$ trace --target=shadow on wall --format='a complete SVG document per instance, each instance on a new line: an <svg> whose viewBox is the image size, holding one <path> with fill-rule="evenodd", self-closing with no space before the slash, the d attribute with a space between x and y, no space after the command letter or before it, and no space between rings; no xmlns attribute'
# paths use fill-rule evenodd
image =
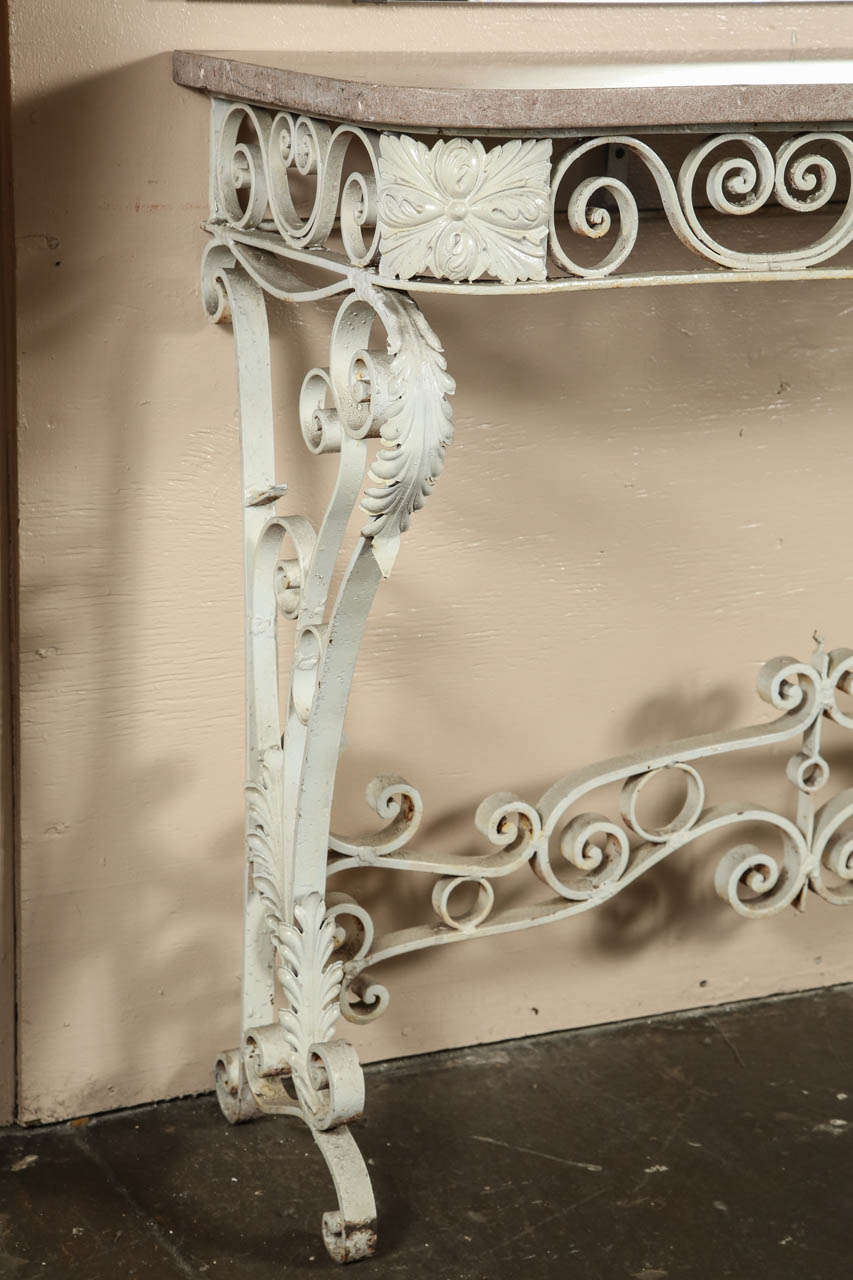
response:
<svg viewBox="0 0 853 1280"><path fill-rule="evenodd" d="M731 849L750 843L783 866L784 848L778 830L761 823L744 823L688 844L590 912L556 922L552 929L561 936L566 953L582 958L584 967L593 970L599 965L626 962L665 939L686 939L693 954L706 956L707 969L718 980L714 955L744 929L762 928L762 919L745 920L715 894L714 875L721 858ZM707 804L762 804L794 818L797 794L784 778L785 763L800 745L795 738L788 745L744 754L733 771L732 762L708 760L696 764L707 790ZM385 930L414 927L435 921L430 904L431 876L366 868L337 875L330 887L350 893ZM411 842L421 853L447 846L470 859L490 851L490 845L473 828L470 808L442 812ZM534 875L532 863L520 868L505 880L496 880L494 918L502 911L527 911L544 904L562 905ZM571 869L560 856L559 832L576 814L601 814L619 824L619 788L608 787L590 793L567 813L549 847L549 860L558 877L570 877ZM370 969L369 977L389 986L393 994L396 981L427 981L431 952L427 949ZM823 748L832 770L832 785L818 797L817 804L853 784L853 756L839 731L825 733L831 744ZM686 796L680 778L660 779L644 818L653 828L671 821ZM699 981L693 1005L708 1003L714 993L705 979ZM835 910L810 893L804 905L810 914ZM541 778L519 788L522 796L533 800L544 789ZM474 895L461 892L453 910L458 916L474 904ZM530 992L538 990L535 964L532 960ZM530 930L531 958L536 954L535 930ZM476 934L458 938L461 945L476 940ZM735 723L729 718L713 727L725 729ZM663 735L652 738L650 746L666 741ZM685 710L676 697L672 709ZM687 724L697 717L687 712Z"/></svg>
<svg viewBox="0 0 853 1280"><path fill-rule="evenodd" d="M17 105L13 124L16 148L21 371L22 619L21 1118L46 1120L208 1086L210 1064L231 1024L240 963L236 928L241 830L239 788L224 823L207 819L224 778L236 782L240 773L240 539L230 343L211 344L198 295L199 225L207 210L203 163L206 120L202 105L170 84L170 56L164 55ZM222 390L214 420L198 415L199 388L208 378ZM234 557L223 564L212 529L228 523ZM215 734L227 703L227 732ZM198 373L200 347L208 368Z"/></svg>
<svg viewBox="0 0 853 1280"><path fill-rule="evenodd" d="M236 1040L240 958L242 633L238 450L231 338L206 329L196 285L205 203L206 110L199 97L171 86L168 54L18 105L15 116L20 281L22 598L21 1117L46 1120L207 1088L213 1056ZM364 781L394 762L417 783L431 760L442 765L424 838L455 847L482 795L504 783L533 801L560 773L620 747L722 727L753 716L745 665L732 685L667 679L662 651L700 607L688 581L697 556L723 554L742 536L735 523L720 530L718 505L675 483L671 456L684 430L701 459L707 443L731 449L732 386L739 385L737 413L759 432L785 359L803 372L802 388L773 420L792 440L798 411L820 397L821 359L791 348L771 356L748 306L678 289L667 302L621 298L515 300L484 310L471 299L433 300L424 308L444 340L459 380L457 441L447 473L408 537L397 577L383 588L368 634L342 768L339 827L359 827ZM715 907L706 861L674 859L596 916L593 956L629 957L675 920L713 947L742 923ZM303 318L276 313L275 333L287 343L276 375L286 458L294 453L290 509L320 513L328 477L294 444L296 394L304 371L324 362L332 307ZM428 885L394 878L395 920L429 919ZM754 612L746 604L732 625L743 664L764 658ZM387 878L371 872L352 881L379 921L388 913ZM639 453L667 468L665 503L637 505L638 486L657 483ZM745 562L719 590L724 601L749 594ZM473 661L471 682L448 681L447 653ZM780 631L806 637L810 624L792 624L786 599L779 607ZM555 392L557 413L530 406L539 387ZM533 729L549 715L566 727L548 740ZM429 958L394 967L402 986ZM625 639L636 648L638 671L624 674ZM660 391L661 370L683 368L676 386ZM539 940L529 945L531 985L541 963ZM514 620L536 596L520 641ZM477 725L477 753L459 746ZM630 621L642 593L650 598L638 622ZM563 578L549 565L559 547ZM496 652L504 666L485 677Z"/></svg>

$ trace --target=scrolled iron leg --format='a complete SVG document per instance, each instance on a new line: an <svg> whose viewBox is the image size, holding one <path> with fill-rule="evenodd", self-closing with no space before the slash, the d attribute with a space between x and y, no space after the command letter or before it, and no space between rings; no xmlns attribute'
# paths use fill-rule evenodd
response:
<svg viewBox="0 0 853 1280"><path fill-rule="evenodd" d="M269 660L269 640L253 634L250 572L258 539L267 520L267 510L253 499L254 494L274 488L274 429L267 316L262 290L241 271L226 246L214 243L207 246L202 263L202 296L208 316L214 322L231 321L236 348L240 407L244 501L244 554L247 588L245 642L247 677L246 755L248 776L253 774L258 753L274 745L275 727L265 712L272 691L259 699L258 673ZM266 925L266 911L247 864L245 883L242 995L242 1029L269 1019L274 997L273 949ZM263 1114L247 1081L242 1048L222 1052L215 1064L214 1075L217 1099L224 1116L232 1124L245 1122ZM250 815L247 803L246 836L248 840Z"/></svg>
<svg viewBox="0 0 853 1280"><path fill-rule="evenodd" d="M225 244L215 242L208 248L203 275L204 300L212 320L231 317L237 350L244 490L247 703L246 878L242 1048L222 1054L216 1065L217 1097L228 1122L240 1123L263 1113L297 1115L306 1121L329 1167L339 1204L323 1218L323 1237L331 1257L342 1263L368 1257L376 1247L376 1206L367 1169L347 1124L364 1109L364 1077L354 1048L334 1033L341 1011L352 1018L351 996L344 992L347 933L342 918L356 919L365 946L369 921L358 905L326 892L332 794L349 692L358 650L376 590L393 565L401 537L440 472L451 431L447 397L453 390L438 342L410 297L354 279L333 326L329 367L308 373L299 399L304 440L313 453L339 453L338 480L318 530L305 517L278 515L274 506L286 490L275 482L268 329L263 290ZM295 623L293 659L284 715L279 714L278 616ZM332 603L328 590L358 498L367 517ZM381 440L364 489L369 436ZM384 348L371 350L371 334L377 326L386 332Z"/></svg>

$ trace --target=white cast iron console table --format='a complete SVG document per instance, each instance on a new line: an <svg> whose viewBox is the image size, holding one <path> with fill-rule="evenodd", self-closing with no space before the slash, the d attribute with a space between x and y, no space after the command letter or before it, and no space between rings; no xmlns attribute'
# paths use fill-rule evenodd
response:
<svg viewBox="0 0 853 1280"><path fill-rule="evenodd" d="M423 810L416 788L392 774L373 781L367 800L387 826L366 838L341 837L330 831L330 810L346 705L361 636L378 585L390 572L404 531L442 470L452 428L448 398L454 390L438 341L414 300L423 292L499 294L662 284L853 277L848 251L853 240L853 63L568 69L542 59L500 67L449 59L180 54L173 59L175 80L212 96L209 242L204 255L203 296L210 318L233 322L239 379L245 519L247 730L245 947L241 1044L216 1063L220 1107L232 1123L270 1112L301 1116L310 1127L333 1176L340 1206L322 1221L326 1246L339 1262L367 1256L375 1248L375 1203L365 1164L346 1125L364 1106L363 1074L353 1047L334 1033L339 1017L364 1022L383 1012L389 995L366 971L393 955L558 920L606 901L675 850L712 831L759 823L776 839L772 853L742 840L718 864L715 888L743 916L758 916L801 904L809 888L835 904L853 900L853 789L816 802L830 775L820 744L824 717L853 729L842 695L853 695L853 649L819 650L807 661L779 657L762 668L757 688L776 718L733 732L703 736L592 765L557 781L535 805L506 792L485 799L476 814L484 851L454 858L433 858L410 847ZM339 454L338 482L319 527L276 509L285 492L274 472L274 421L265 294L294 303L341 295L327 367L306 375L299 404L302 434L311 452ZM366 910L326 884L338 870L365 866L434 873L431 922L376 938ZM704 758L792 741L787 772L796 801L789 816L758 804L705 804ZM641 820L639 795L663 770L682 779L684 799L678 815L659 828ZM640 204L655 205L675 254L674 268L630 273L652 229L641 224ZM546 888L534 908L494 909L493 881L530 865ZM294 656L281 724L277 640L279 613L295 625ZM358 502L367 516L332 603L328 593L350 518ZM605 817L588 797L621 782L621 812ZM380 442L368 464L367 440Z"/></svg>

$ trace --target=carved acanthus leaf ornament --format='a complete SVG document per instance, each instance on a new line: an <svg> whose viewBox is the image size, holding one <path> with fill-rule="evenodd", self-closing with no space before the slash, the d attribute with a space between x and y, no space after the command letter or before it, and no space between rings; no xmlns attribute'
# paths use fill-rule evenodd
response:
<svg viewBox="0 0 853 1280"><path fill-rule="evenodd" d="M410 526L412 514L424 504L444 466L445 452L454 435L448 397L454 393L455 383L448 373L440 342L415 304L406 296L384 298L377 294L374 305L387 331L390 363L389 392L390 403L381 426L381 447L371 465L361 507L370 517L363 529L364 535L373 539L374 554L384 574L389 573L402 535Z"/></svg>
<svg viewBox="0 0 853 1280"><path fill-rule="evenodd" d="M338 1016L343 970L341 963L332 959L335 937L334 919L327 915L323 898L317 893L312 893L294 904L294 923L281 929L282 964L279 971L289 1007L279 1015L290 1051L293 1077L300 1099L310 1112L316 1111L320 1103L318 1085L311 1072L311 1054L313 1046L327 1041L332 1037Z"/></svg>
<svg viewBox="0 0 853 1280"><path fill-rule="evenodd" d="M514 140L487 150L480 141L461 138L439 141L432 147L405 135L383 134L380 139L378 206L380 241L380 273L405 279L429 272L437 278L461 281L491 275L506 283L545 279L550 199L550 140Z"/></svg>

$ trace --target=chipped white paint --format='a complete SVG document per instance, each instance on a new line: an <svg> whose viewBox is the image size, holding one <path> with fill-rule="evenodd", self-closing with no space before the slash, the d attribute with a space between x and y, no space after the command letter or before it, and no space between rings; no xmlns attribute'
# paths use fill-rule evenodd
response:
<svg viewBox="0 0 853 1280"><path fill-rule="evenodd" d="M228 225L231 239L297 261L305 251L322 251L324 267L340 270L345 264L370 268L383 283L420 277L421 288L491 277L505 287L547 288L570 282L603 280L617 272L631 256L640 232L639 202L627 179L644 171L655 185L666 218L678 241L706 262L739 273L805 272L838 256L853 241L853 142L847 132L829 130L784 134L774 149L751 132L717 133L693 146L676 169L642 137L613 133L570 144L555 155L552 139L514 139L487 147L481 140L458 137L428 145L407 135L375 131L247 105L214 101L212 222ZM709 224L708 211L738 219L773 208L806 217L827 208L838 188L849 192L830 226L822 225L804 247L743 250L719 237ZM598 262L582 264L570 246L608 238L608 247ZM314 183L309 210L299 213L290 184L295 177ZM617 177L610 168L613 155L633 166ZM274 274L265 281L277 293ZM268 235L259 242L251 233Z"/></svg>
<svg viewBox="0 0 853 1280"><path fill-rule="evenodd" d="M761 697L782 714L768 723L668 744L655 752L637 752L588 767L555 783L534 806L503 792L488 798L479 808L475 821L489 845L479 857L445 859L404 847L399 813L409 812L409 838L415 836L422 809L411 786L400 787L396 806L389 807L387 788L383 791L385 811L393 813L394 852L377 853L381 840L337 842L332 835L329 874L358 865L430 872L439 877L431 897L438 920L387 935L346 964L344 1016L351 1016L353 990L362 992L361 1018L369 1016L371 1001L387 1005L387 992L365 979L364 970L394 956L467 938L510 932L562 919L607 902L659 862L698 838L740 827L765 830L768 846L737 842L719 861L715 881L718 894L743 916L755 918L776 913L793 904L802 907L807 889L838 905L853 902L853 790L846 788L817 808L813 796L829 782L829 766L821 754L820 739L824 717L852 729L853 721L839 705L839 696L853 691L853 650L841 649L826 653L821 645L809 663L781 657L765 665L757 681ZM708 803L698 762L735 752L766 749L793 739L797 747L786 768L797 798L792 816L753 804ZM678 814L663 826L644 826L637 811L641 792L674 773L684 777L684 799ZM537 904L492 912L494 896L489 882L529 866L550 891ZM619 814L611 816L585 807L596 792L615 783L621 787ZM465 911L454 913L450 895L463 885L470 890Z"/></svg>
<svg viewBox="0 0 853 1280"><path fill-rule="evenodd" d="M248 865L243 1047L222 1055L217 1065L217 1086L224 1113L233 1122L248 1119L259 1111L302 1112L330 1165L340 1200L340 1210L324 1219L324 1235L332 1255L344 1262L373 1250L375 1208L366 1169L343 1125L364 1108L363 1075L352 1046L332 1037L342 1002L349 1009L352 992L342 1001L343 964L332 952L343 945L346 917L362 934L350 956L362 961L372 941L372 925L361 908L340 896L326 900L325 887L332 789L349 689L362 631L376 590L393 565L402 534L440 473L451 432L447 397L453 390L438 342L412 301L357 280L340 307L333 332L329 367L308 372L299 401L304 441L313 452L339 454L338 483L318 531L304 518L266 514L282 496L271 475L272 424L267 331L262 294L223 245L212 244L204 258L203 292L211 319L231 317L237 337L243 436L247 594L246 650L248 680L246 822ZM278 612L295 621L297 631L283 739L279 713L276 620ZM333 604L328 591L350 516L359 498L368 518ZM376 795L379 807L397 804L398 780L390 779ZM377 322L387 334L385 351L370 351L370 334ZM382 442L366 477L366 437ZM287 1003L276 1022L273 970Z"/></svg>
<svg viewBox="0 0 853 1280"><path fill-rule="evenodd" d="M778 715L768 723L684 740L591 765L555 782L536 803L503 791L484 799L475 818L486 845L478 856L445 856L412 848L424 808L417 790L398 776L382 775L368 787L368 804L387 826L364 838L330 832L331 803L344 719L359 644L377 588L393 567L400 540L440 474L452 433L448 398L454 390L438 340L412 299L389 277L418 275L412 286L468 288L460 282L492 274L508 292L533 281L546 290L544 246L550 140L512 141L489 151L477 140L435 144L213 101L211 233L203 268L204 299L212 320L232 319L237 345L243 448L247 663L246 927L242 1042L217 1062L217 1088L225 1117L237 1123L263 1112L303 1116L328 1162L340 1205L324 1218L324 1239L339 1262L367 1256L374 1248L375 1205L366 1167L345 1124L364 1109L364 1081L355 1050L335 1034L338 1015L366 1023L385 1011L390 995L369 973L381 961L425 948L535 927L606 903L655 865L702 836L744 828L764 831L768 843L737 842L718 862L717 893L742 916L758 917L801 905L809 888L834 904L853 900L853 790L842 790L818 807L814 795L830 782L820 738L824 719L853 728L843 697L853 693L853 650L818 647L810 661L777 657L761 670L757 690ZM595 200L606 191L621 217L619 235L597 267L580 267L562 249L553 212L564 180L578 161L614 144L636 155L655 179L668 221L680 240L732 279L779 271L799 277L853 239L852 202L808 249L755 255L727 249L704 229L692 198L697 172L707 160L707 199L719 213L739 216L766 207L771 194L790 212L810 212L829 201L837 174L824 149L833 146L851 168L853 145L841 134L786 138L774 153L752 135L724 135L695 146L674 179L648 144L628 137L596 138L564 153L550 176L551 253L557 268L600 286L628 258L639 232L636 201L622 179L585 177L570 189L567 224L573 233L596 239L610 230L610 211ZM274 475L272 401L264 292L293 301L343 294L331 336L329 365L306 374L299 403L302 434L310 452L338 454L337 484L320 525L275 510L285 491ZM327 890L330 875L364 866L433 876L424 924L375 938L371 917L353 898ZM792 743L786 772L796 798L790 815L762 805L709 802L702 762L737 752L766 750ZM496 908L493 882L531 869L545 888L534 904ZM644 819L646 793L675 777L683 786L681 808L667 823ZM296 627L293 659L281 715L277 639L279 614ZM349 557L335 600L329 594L351 515L359 501L368 518ZM316 178L310 210L297 213L288 174ZM297 271L306 262L328 269L330 284L308 284ZM368 163L342 181L345 160L355 143ZM621 791L616 813L591 796L615 784ZM329 247L338 226L344 253ZM381 442L370 465L365 442Z"/></svg>
<svg viewBox="0 0 853 1280"><path fill-rule="evenodd" d="M749 133L715 135L692 149L674 176L654 149L641 139L619 135L591 140L571 149L555 168L552 190L551 250L561 266L571 274L598 277L613 273L626 261L637 241L640 217L636 198L623 180L611 176L587 177L574 186L570 174L577 162L609 146L635 157L653 179L671 228L682 243L700 257L734 271L803 270L834 257L853 240L853 194L849 196L835 222L804 249L742 252L719 241L706 224L707 214L697 206L696 194L700 169L709 161L710 167L701 188L711 208L720 214L742 217L768 208L773 198L782 209L801 214L810 214L826 206L836 190L839 166L845 179L853 172L853 143L841 132L825 132L786 137L773 153L764 141ZM594 199L608 194L616 205L620 220L615 244L595 267L580 267L564 250L555 216L558 210L559 188L569 178L568 221L571 231L582 237L600 238L609 232L613 221L608 209Z"/></svg>

